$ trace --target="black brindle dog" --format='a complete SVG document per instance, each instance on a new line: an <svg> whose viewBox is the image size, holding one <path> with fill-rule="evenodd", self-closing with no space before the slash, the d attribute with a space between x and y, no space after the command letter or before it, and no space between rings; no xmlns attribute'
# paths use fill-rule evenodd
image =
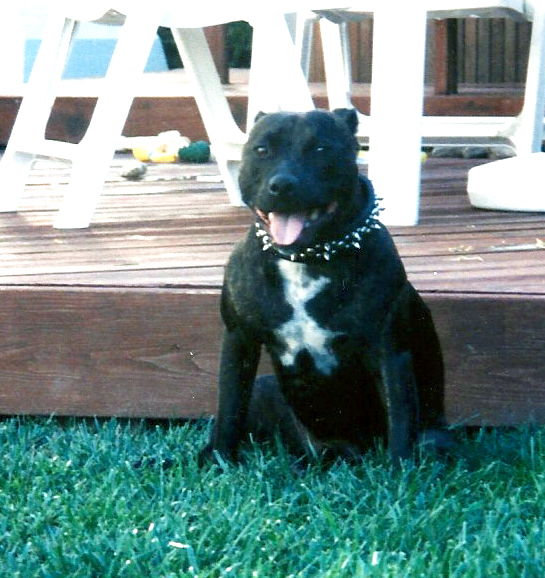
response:
<svg viewBox="0 0 545 578"><path fill-rule="evenodd" d="M414 443L423 439L443 449L450 445L450 434L445 430L443 368L441 350L429 310L409 281L390 235L377 218L379 212L371 184L357 169L356 112L344 110L260 115L245 145L239 179L243 200L257 217L245 240L236 246L226 270L220 307L225 326L219 382L219 406L210 442L201 454L201 460L217 452L224 458L235 460L240 442L251 433L258 439L278 432L290 451L300 456L320 455L354 457L367 450L376 436L386 438L393 461L411 456ZM256 378L256 370L263 344L271 355L275 376Z"/></svg>

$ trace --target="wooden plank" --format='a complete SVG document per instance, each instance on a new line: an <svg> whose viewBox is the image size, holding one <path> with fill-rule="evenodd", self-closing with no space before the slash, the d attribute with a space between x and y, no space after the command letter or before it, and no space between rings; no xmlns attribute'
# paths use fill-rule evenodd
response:
<svg viewBox="0 0 545 578"><path fill-rule="evenodd" d="M72 235L38 235L22 240L20 233L4 235L0 243L0 277L22 274L31 269L35 275L49 267L59 270L62 265L69 264L74 269L90 267L94 268L118 270L119 262L129 270L137 260L141 267L147 260L156 268L164 259L175 261L173 266L184 267L184 259L204 265L211 259L200 255L212 251L221 266L235 242L243 237L252 217L248 216L247 223L230 227L219 227L213 232L201 231L199 225L154 232L143 229L140 233L115 233L111 231L90 236ZM543 251L545 244L545 226L503 230L479 231L468 234L455 229L450 233L429 231L423 236L421 226L418 231L404 230L402 234L397 234L397 229L392 229L401 255L406 259L414 257L443 257L453 259L460 255L468 260L473 258L488 259L490 255L501 253L520 264L521 253ZM438 259L433 262L437 265Z"/></svg>
<svg viewBox="0 0 545 578"><path fill-rule="evenodd" d="M510 83L516 82L518 81L516 69L517 63L517 48L516 43L517 29L516 22L506 19L504 22L504 64L505 68L504 81Z"/></svg>
<svg viewBox="0 0 545 578"><path fill-rule="evenodd" d="M158 97L135 97L123 132L125 136L155 135L165 130L178 130L193 141L208 139L196 103L191 96L160 96ZM515 93L508 87L488 92L486 88L479 91L476 87L471 87L471 93L465 92L455 95L426 95L424 106L425 114L439 116L514 116L521 111L523 97L521 91ZM48 138L70 142L79 142L85 133L96 99L89 97L60 97L56 102L47 129ZM12 97L0 96L0 146L6 145L20 104L20 97ZM247 108L247 96L229 96L228 101L236 121L244 130ZM354 85L353 103L363 114L369 114L370 104L368 85ZM323 86L317 88L312 87L313 91L319 90L321 94L314 94L313 99L318 108L327 108L327 100Z"/></svg>
<svg viewBox="0 0 545 578"><path fill-rule="evenodd" d="M371 83L372 61L373 25L373 19L365 19L359 22L353 22L349 23L349 27L350 43L352 58L351 64L352 68L352 83Z"/></svg>
<svg viewBox="0 0 545 578"><path fill-rule="evenodd" d="M308 77L310 82L325 82L325 67L323 57L323 51L321 38L318 21L313 24L313 38L311 56L309 67L309 75Z"/></svg>
<svg viewBox="0 0 545 578"><path fill-rule="evenodd" d="M196 417L214 410L218 351L221 332L219 323L217 290L196 293L180 290L69 290L2 287L0 303L0 414L108 415L170 417Z"/></svg>
<svg viewBox="0 0 545 578"><path fill-rule="evenodd" d="M430 291L440 291L445 290L462 294L469 292L485 292L499 296L508 294L517 295L532 294L543 295L543 283L545 271L543 265L532 260L516 265L517 261L504 255L498 255L493 258L483 259L478 256L461 256L445 259L440 263L429 264L429 258L405 260L409 277L418 289Z"/></svg>
<svg viewBox="0 0 545 578"><path fill-rule="evenodd" d="M518 60L516 68L517 74L517 82L524 82L526 79L527 67L528 61L527 56L529 51L532 23L528 22L524 22L520 23L517 23L518 32L517 37L517 50L516 54Z"/></svg>
<svg viewBox="0 0 545 578"><path fill-rule="evenodd" d="M404 259L409 278L418 289L432 291L447 290L462 293L466 291L484 291L500 294L513 294L524 293L543 294L544 269L531 258L516 266L517 260L507 255L500 255L485 259L477 255L446 256L442 261L434 259L432 264L428 265L429 257ZM27 269L14 268L13 273L2 276L2 282L20 285L27 283L42 285L52 284L68 286L76 284L96 286L124 285L129 286L155 286L167 285L186 287L211 285L216 287L221 284L223 263L228 255L228 250L221 259L212 259L208 262L191 264L157 260L139 261L130 266L109 265L103 266L88 264L77 266L55 266L39 268L31 272Z"/></svg>
<svg viewBox="0 0 545 578"><path fill-rule="evenodd" d="M438 292L448 290L453 293L464 294L467 290L502 295L512 295L525 294L544 295L544 273L542 265L531 262L517 267L513 259L505 259L500 262L487 263L487 268L483 269L483 261L478 257L462 255L450 257L443 267L428 265L429 259L404 259L409 278L419 291ZM27 272L17 272L1 277L2 283L15 286L31 285L44 287L51 286L67 287L76 286L103 287L172 287L187 288L220 287L223 279L223 266L166 267L160 268L150 260L150 263L129 268L111 268L83 267L75 270L68 268L49 272L40 270L35 273Z"/></svg>
<svg viewBox="0 0 545 578"><path fill-rule="evenodd" d="M0 96L0 145L6 145L8 141L22 98L19 96Z"/></svg>
<svg viewBox="0 0 545 578"><path fill-rule="evenodd" d="M2 287L0 305L0 414L20 413L70 415L112 415L136 417L196 417L210 414L215 408L217 366L221 327L218 311L219 291L195 292L181 290L75 289L68 291L51 289ZM531 421L545 421L545 336L543 321L545 317L545 298L528 296L516 298L479 295L424 294L436 321L445 356L447 385L446 398L448 419L452 423L506 425Z"/></svg>
<svg viewBox="0 0 545 578"><path fill-rule="evenodd" d="M433 46L434 50L433 61L433 68L434 94L450 94L448 83L449 74L448 59L450 52L448 44L447 25L448 20L437 20L434 25L433 32ZM454 52L456 55L456 47L454 47ZM457 77L456 82L457 85Z"/></svg>
<svg viewBox="0 0 545 578"><path fill-rule="evenodd" d="M457 33L457 58L458 80L459 83L463 83L466 82L466 71L465 67L466 55L466 45L465 38L466 20L464 19L459 21Z"/></svg>
<svg viewBox="0 0 545 578"><path fill-rule="evenodd" d="M490 82L495 83L507 82L508 73L506 69L507 53L508 52L506 23L506 19L492 19L491 26L491 48L490 63L491 67Z"/></svg>
<svg viewBox="0 0 545 578"><path fill-rule="evenodd" d="M162 131L177 130L192 141L206 139L207 137L198 108L193 97L188 96L142 97L136 96L133 102L123 132L125 136L155 135ZM79 97L62 96L57 98L47 125L46 134L47 138L77 143L84 135L95 107L97 97ZM2 122L0 122L0 144L6 144L21 101L20 97L0 97L0 110ZM236 122L244 129L246 120L247 96L229 96L228 101Z"/></svg>
<svg viewBox="0 0 545 578"><path fill-rule="evenodd" d="M86 237L76 236L58 236L38 235L25 239L16 233L3 236L0 242L0 247L9 245L9 252L0 253L0 261L5 263L18 261L20 257L28 258L54 251L55 257L60 260L65 255L69 256L73 251L82 254L91 254L97 251L112 251L123 250L129 252L153 252L164 248L210 246L227 245L232 246L234 242L242 238L245 227L222 227L215 231L199 232L199 226L193 226L189 224L186 228L161 231L159 236L154 236L153 232L143 229L140 233L132 234L120 234L113 231L109 234L93 236L91 243Z"/></svg>
<svg viewBox="0 0 545 578"><path fill-rule="evenodd" d="M399 251L405 258L412 257L450 257L458 255L488 257L492 254L502 253L516 259L522 258L521 253L530 252L531 260L536 260L533 253L545 249L545 239L541 239L539 235L544 236L545 228L526 230L523 235L517 230L509 230L500 234L496 232L488 233L477 232L469 236L463 233L443 234L428 235L425 240L416 235L396 236L395 240ZM545 261L545 250L542 259Z"/></svg>
<svg viewBox="0 0 545 578"><path fill-rule="evenodd" d="M150 288L202 289L211 288L217 289L222 285L224 268L220 267L195 267L182 269L178 268L166 269L148 268L128 269L121 271L111 271L113 270L63 273L59 272L34 274L30 271L26 274L1 276L0 282L7 286L17 287L30 286L46 288L51 287L68 288L75 287Z"/></svg>
<svg viewBox="0 0 545 578"><path fill-rule="evenodd" d="M476 82L480 84L490 82L490 45L491 41L490 24L490 19L486 18L480 18L476 20L475 46L476 52L475 56L476 76Z"/></svg>
<svg viewBox="0 0 545 578"><path fill-rule="evenodd" d="M545 423L545 298L541 297L502 297L487 295L470 295L458 296L444 295L426 295L426 299L432 310L441 340L445 358L447 388L446 395L447 414L449 422L456 423L499 425L511 425L530 422Z"/></svg>
<svg viewBox="0 0 545 578"><path fill-rule="evenodd" d="M458 90L458 58L457 45L458 23L457 19L436 20L434 32L434 94L448 95L457 94Z"/></svg>
<svg viewBox="0 0 545 578"><path fill-rule="evenodd" d="M216 67L222 83L225 84L229 84L229 69L227 60L226 41L226 24L220 24L220 25L205 27L204 30L207 42L213 57L214 63Z"/></svg>
<svg viewBox="0 0 545 578"><path fill-rule="evenodd" d="M465 62L464 71L465 69L464 82L477 82L477 66L478 44L478 30L477 32L478 23L476 19L465 19L464 42L466 47Z"/></svg>
<svg viewBox="0 0 545 578"><path fill-rule="evenodd" d="M36 264L36 260L15 259L8 263L1 263L0 274L5 271L13 275L25 274L31 267L35 275L48 274L63 274L85 272L102 272L110 270L117 271L152 268L178 268L182 269L202 266L213 267L222 266L226 261L233 247L225 245L221 247L217 247L200 250L191 249L168 250L164 253L160 251L147 257L137 253L132 255L122 250L108 252L104 251L94 259L90 259L85 255L79 258L75 255L68 262L60 262L56 256L43 256L39 258L40 264Z"/></svg>
<svg viewBox="0 0 545 578"><path fill-rule="evenodd" d="M487 96L477 94L473 95L461 93L456 95L446 95L426 96L424 103L424 114L432 116L517 116L522 109L523 99L522 95L505 95L501 96L495 95Z"/></svg>

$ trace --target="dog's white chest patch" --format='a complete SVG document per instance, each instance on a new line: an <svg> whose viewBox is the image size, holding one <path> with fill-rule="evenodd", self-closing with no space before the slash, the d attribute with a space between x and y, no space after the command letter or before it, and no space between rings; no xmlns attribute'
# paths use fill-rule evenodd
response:
<svg viewBox="0 0 545 578"><path fill-rule="evenodd" d="M307 312L306 305L323 290L323 288L331 282L327 277L312 278L306 273L304 264L280 260L278 266L283 282L284 293L286 301L293 309L293 317L276 330L276 336L283 342L285 350L280 359L283 365L288 366L293 365L298 354L305 350L309 353L317 369L323 374L330 375L337 365L337 360L331 347L331 342L339 333L320 326Z"/></svg>

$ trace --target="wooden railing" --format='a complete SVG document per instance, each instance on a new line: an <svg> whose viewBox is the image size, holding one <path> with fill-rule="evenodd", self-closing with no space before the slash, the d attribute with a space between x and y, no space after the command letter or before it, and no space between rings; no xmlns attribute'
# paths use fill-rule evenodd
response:
<svg viewBox="0 0 545 578"><path fill-rule="evenodd" d="M428 28L428 44L426 68L427 83L436 85L436 89L441 88L441 93L451 93L460 84L515 84L524 82L525 78L531 27L531 23L519 23L509 19L496 19L481 18L473 19L438 21L430 21ZM352 59L352 76L354 82L367 83L371 82L372 56L372 35L373 25L371 20L350 24L350 36ZM325 79L319 36L317 32L310 70L310 81L321 82ZM447 76L451 86L445 85Z"/></svg>

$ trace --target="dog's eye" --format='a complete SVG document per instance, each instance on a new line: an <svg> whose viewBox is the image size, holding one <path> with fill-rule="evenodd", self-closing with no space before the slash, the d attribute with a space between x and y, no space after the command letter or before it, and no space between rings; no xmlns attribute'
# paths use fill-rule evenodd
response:
<svg viewBox="0 0 545 578"><path fill-rule="evenodd" d="M260 157L266 157L269 153L269 148L263 145L258 145L254 147L254 151L257 156Z"/></svg>

